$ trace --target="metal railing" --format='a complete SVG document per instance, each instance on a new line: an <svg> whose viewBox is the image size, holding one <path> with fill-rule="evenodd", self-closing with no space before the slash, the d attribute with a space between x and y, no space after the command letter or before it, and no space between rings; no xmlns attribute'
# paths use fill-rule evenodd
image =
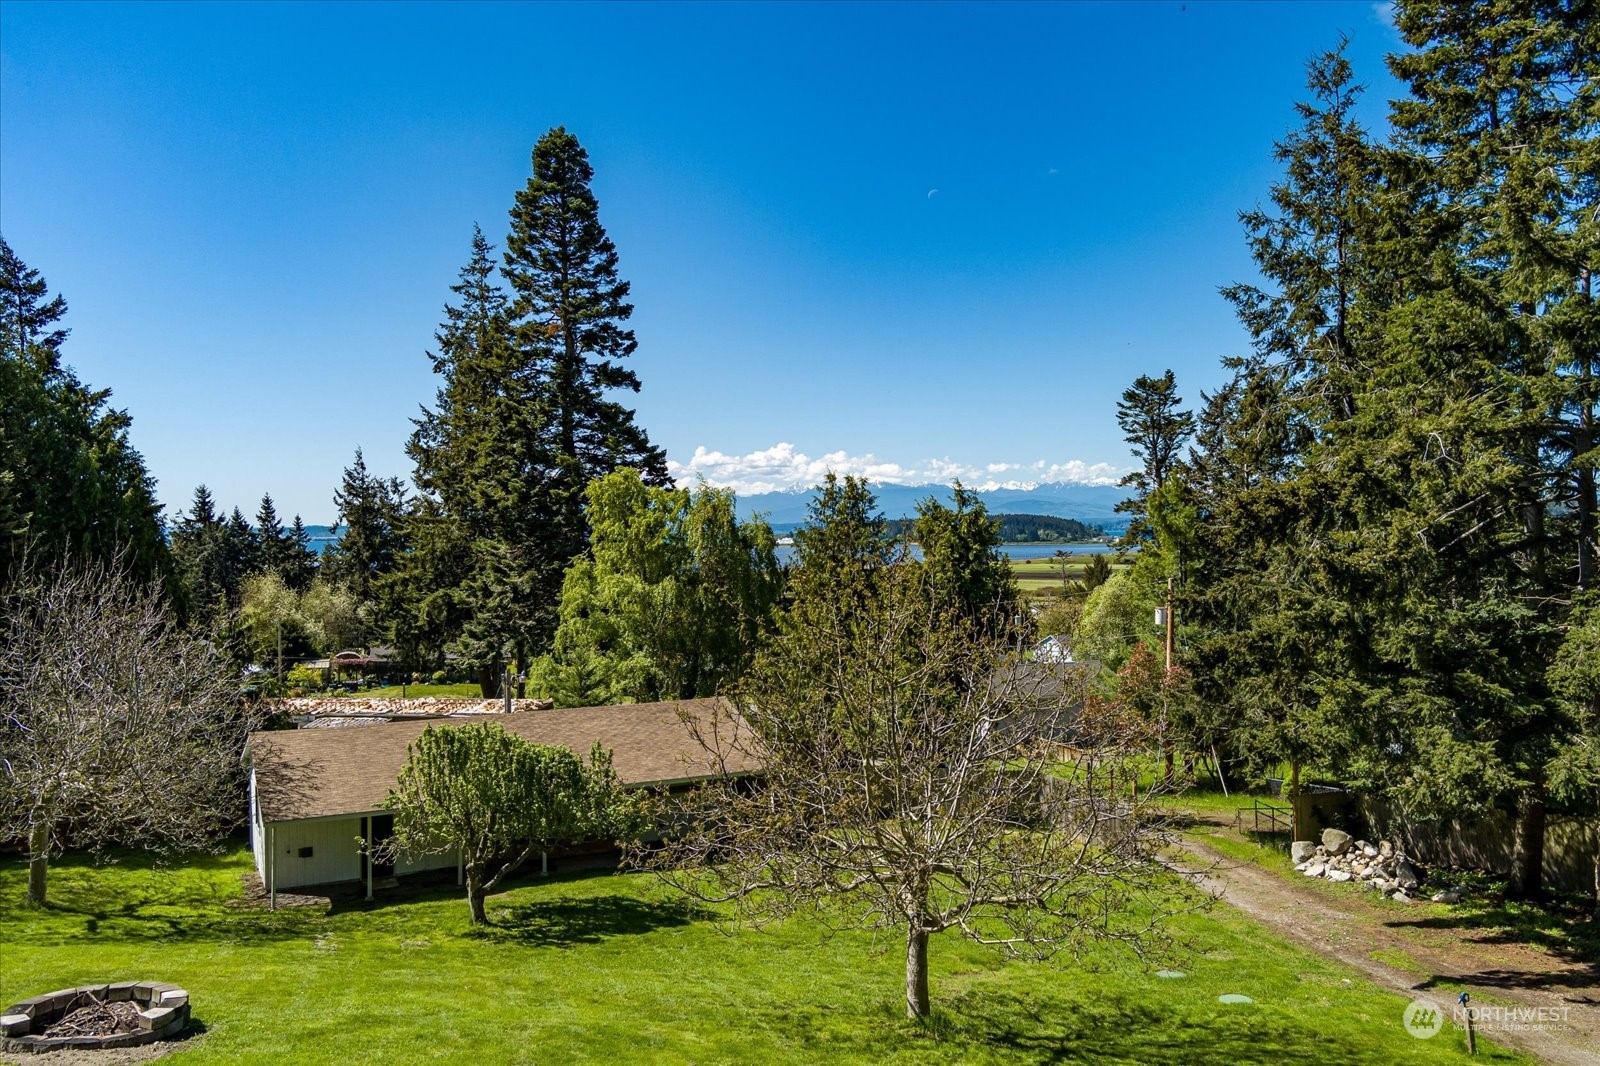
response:
<svg viewBox="0 0 1600 1066"><path fill-rule="evenodd" d="M1277 804L1261 799L1256 799L1250 808L1240 808L1236 813L1235 828L1241 831L1248 830L1255 833L1290 833L1292 829L1292 808L1286 805Z"/></svg>

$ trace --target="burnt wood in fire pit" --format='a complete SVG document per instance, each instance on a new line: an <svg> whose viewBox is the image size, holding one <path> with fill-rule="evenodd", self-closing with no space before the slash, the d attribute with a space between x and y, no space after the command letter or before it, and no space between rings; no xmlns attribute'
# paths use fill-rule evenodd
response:
<svg viewBox="0 0 1600 1066"><path fill-rule="evenodd" d="M189 993L176 984L145 981L82 986L44 994L7 1006L0 1014L0 1052L44 1052L65 1048L88 1049L124 1048L142 1045L179 1034L187 1026L190 1015Z"/></svg>

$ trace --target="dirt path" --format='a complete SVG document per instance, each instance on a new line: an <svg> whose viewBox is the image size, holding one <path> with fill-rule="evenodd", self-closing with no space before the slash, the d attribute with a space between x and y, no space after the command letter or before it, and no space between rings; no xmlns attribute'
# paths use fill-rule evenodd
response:
<svg viewBox="0 0 1600 1066"><path fill-rule="evenodd" d="M1487 1032L1488 1020L1477 1028L1497 1043L1522 1050L1546 1063L1575 1066L1600 1066L1600 975L1595 968L1562 960L1529 945L1499 942L1484 932L1397 920L1392 909L1365 898L1352 888L1348 899L1334 898L1276 872L1227 858L1191 837L1183 842L1194 860L1189 875L1201 886L1248 915L1323 954L1357 968L1382 985L1452 1007L1456 994L1440 985L1464 985L1477 1005L1554 1009L1555 1020ZM1379 961L1373 954L1390 958L1406 968Z"/></svg>

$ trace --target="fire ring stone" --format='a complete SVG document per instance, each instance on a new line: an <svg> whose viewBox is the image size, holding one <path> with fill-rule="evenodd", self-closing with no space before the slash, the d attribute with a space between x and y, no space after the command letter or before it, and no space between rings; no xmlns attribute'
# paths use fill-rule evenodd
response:
<svg viewBox="0 0 1600 1066"><path fill-rule="evenodd" d="M0 1014L0 1053L40 1053L63 1049L109 1049L139 1046L179 1035L190 1020L189 993L177 984L144 981L80 986L29 998L6 1007Z"/></svg>

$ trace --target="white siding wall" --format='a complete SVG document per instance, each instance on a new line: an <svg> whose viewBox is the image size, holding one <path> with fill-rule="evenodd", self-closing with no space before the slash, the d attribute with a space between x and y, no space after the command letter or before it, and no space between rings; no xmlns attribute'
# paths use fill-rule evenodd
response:
<svg viewBox="0 0 1600 1066"><path fill-rule="evenodd" d="M266 848L265 833L257 800L257 786L255 770L252 766L249 783L250 801L251 840L257 872L265 885L266 879Z"/></svg>
<svg viewBox="0 0 1600 1066"><path fill-rule="evenodd" d="M276 885L279 890L308 885L357 880L361 875L360 853L357 840L361 832L361 818L276 823L272 832L275 855ZM308 847L312 849L310 857L300 857L300 849Z"/></svg>

